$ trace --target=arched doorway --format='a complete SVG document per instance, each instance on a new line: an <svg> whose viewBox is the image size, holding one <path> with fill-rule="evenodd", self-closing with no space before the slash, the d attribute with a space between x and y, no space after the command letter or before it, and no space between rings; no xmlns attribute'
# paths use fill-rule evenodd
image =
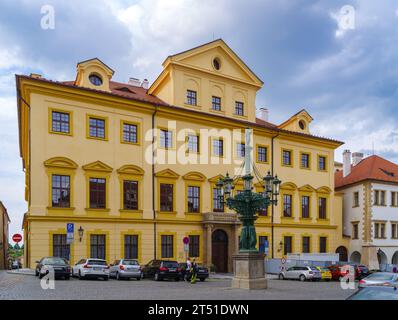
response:
<svg viewBox="0 0 398 320"><path fill-rule="evenodd" d="M388 262L388 260L386 254L380 249L378 249L377 254L378 261L380 266L385 266Z"/></svg>
<svg viewBox="0 0 398 320"><path fill-rule="evenodd" d="M216 272L228 272L228 236L226 232L220 229L218 229L213 232L212 237L212 264L215 266Z"/></svg>
<svg viewBox="0 0 398 320"><path fill-rule="evenodd" d="M361 255L358 251L354 251L351 255L350 258L350 262L359 263L361 262Z"/></svg>
<svg viewBox="0 0 398 320"><path fill-rule="evenodd" d="M396 251L393 256L392 259L392 264L397 265L398 265L398 251Z"/></svg>
<svg viewBox="0 0 398 320"><path fill-rule="evenodd" d="M339 254L339 261L342 261L347 262L348 260L348 252L346 247L342 246L341 246L336 249L335 253Z"/></svg>

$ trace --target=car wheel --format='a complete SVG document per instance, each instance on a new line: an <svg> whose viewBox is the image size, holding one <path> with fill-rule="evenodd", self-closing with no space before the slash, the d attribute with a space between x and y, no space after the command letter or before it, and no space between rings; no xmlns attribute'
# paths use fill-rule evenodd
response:
<svg viewBox="0 0 398 320"><path fill-rule="evenodd" d="M70 276L65 276L65 280L70 280Z"/></svg>
<svg viewBox="0 0 398 320"><path fill-rule="evenodd" d="M279 280L285 280L285 278L283 274L279 274Z"/></svg>
<svg viewBox="0 0 398 320"><path fill-rule="evenodd" d="M141 277L137 277L136 279L137 281L141 280Z"/></svg>
<svg viewBox="0 0 398 320"><path fill-rule="evenodd" d="M119 272L116 272L116 279L119 280L120 280L120 277Z"/></svg>
<svg viewBox="0 0 398 320"><path fill-rule="evenodd" d="M39 279L42 279L44 275L43 276L40 272L39 274Z"/></svg>
<svg viewBox="0 0 398 320"><path fill-rule="evenodd" d="M36 277L39 276L39 273L37 269L35 271L35 275Z"/></svg>
<svg viewBox="0 0 398 320"><path fill-rule="evenodd" d="M79 269L78 278L79 280L83 280L85 278L81 275L81 271Z"/></svg>
<svg viewBox="0 0 398 320"><path fill-rule="evenodd" d="M299 280L301 281L305 281L306 279L305 275L300 275Z"/></svg>
<svg viewBox="0 0 398 320"><path fill-rule="evenodd" d="M109 280L109 276L107 276L103 277L104 282L105 281L108 281Z"/></svg>
<svg viewBox="0 0 398 320"><path fill-rule="evenodd" d="M175 280L176 282L180 281L180 277L176 277Z"/></svg>
<svg viewBox="0 0 398 320"><path fill-rule="evenodd" d="M203 282L205 281L205 278L200 278L200 281Z"/></svg>

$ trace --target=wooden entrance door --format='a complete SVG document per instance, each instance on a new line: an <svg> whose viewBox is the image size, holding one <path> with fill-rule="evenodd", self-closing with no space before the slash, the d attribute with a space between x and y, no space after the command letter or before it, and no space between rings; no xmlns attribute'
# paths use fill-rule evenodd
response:
<svg viewBox="0 0 398 320"><path fill-rule="evenodd" d="M213 232L212 237L212 264L216 267L216 272L221 273L228 272L228 237L225 231L218 229Z"/></svg>

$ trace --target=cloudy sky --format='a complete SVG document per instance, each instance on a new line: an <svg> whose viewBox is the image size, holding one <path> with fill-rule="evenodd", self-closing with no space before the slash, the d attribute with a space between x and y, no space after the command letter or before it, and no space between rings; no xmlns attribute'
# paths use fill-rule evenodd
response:
<svg viewBox="0 0 398 320"><path fill-rule="evenodd" d="M147 78L152 82L161 71L161 62L169 55L218 38L223 38L230 46L256 73L265 83L257 98L256 105L270 108L270 121L280 123L304 106L315 119L312 126L313 133L346 141L345 148L370 154L374 152L392 161L398 162L398 48L398 2L391 0L324 1L306 0L255 0L249 1L215 0L141 0L137 1L119 0L110 1L102 0L68 1L2 0L0 4L0 198L8 208L12 220L11 233L20 231L22 218L27 206L23 200L24 180L19 154L14 74L27 74L34 72L55 80L74 80L77 62L97 56L116 71L114 80L125 81L130 77ZM55 29L41 29L42 8L45 4L53 6L55 14ZM349 11L341 10L347 5L354 9L355 16ZM342 147L336 153L336 159L341 160Z"/></svg>

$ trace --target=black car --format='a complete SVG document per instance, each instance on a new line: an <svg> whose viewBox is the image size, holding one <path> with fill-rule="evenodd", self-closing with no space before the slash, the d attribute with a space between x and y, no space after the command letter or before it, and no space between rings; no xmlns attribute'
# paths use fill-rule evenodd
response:
<svg viewBox="0 0 398 320"><path fill-rule="evenodd" d="M396 286L370 286L361 289L346 299L349 300L398 300L398 290Z"/></svg>
<svg viewBox="0 0 398 320"><path fill-rule="evenodd" d="M209 277L209 273L208 268L204 267L206 266L198 265L198 269L197 278L201 281L203 282L204 281ZM181 271L180 272L182 281L183 280L190 281L192 276L190 272L185 270L187 269L187 263L180 263L179 266Z"/></svg>
<svg viewBox="0 0 398 320"><path fill-rule="evenodd" d="M142 268L142 278L152 278L157 281L165 279L172 279L176 281L180 281L180 269L177 261L167 260L152 260Z"/></svg>
<svg viewBox="0 0 398 320"><path fill-rule="evenodd" d="M59 257L45 257L40 260L41 261L36 261L37 265L36 266L35 273L40 279L50 272L51 268L55 271L54 272L55 278L63 278L67 280L69 280L70 279L71 269L69 264L67 260Z"/></svg>

